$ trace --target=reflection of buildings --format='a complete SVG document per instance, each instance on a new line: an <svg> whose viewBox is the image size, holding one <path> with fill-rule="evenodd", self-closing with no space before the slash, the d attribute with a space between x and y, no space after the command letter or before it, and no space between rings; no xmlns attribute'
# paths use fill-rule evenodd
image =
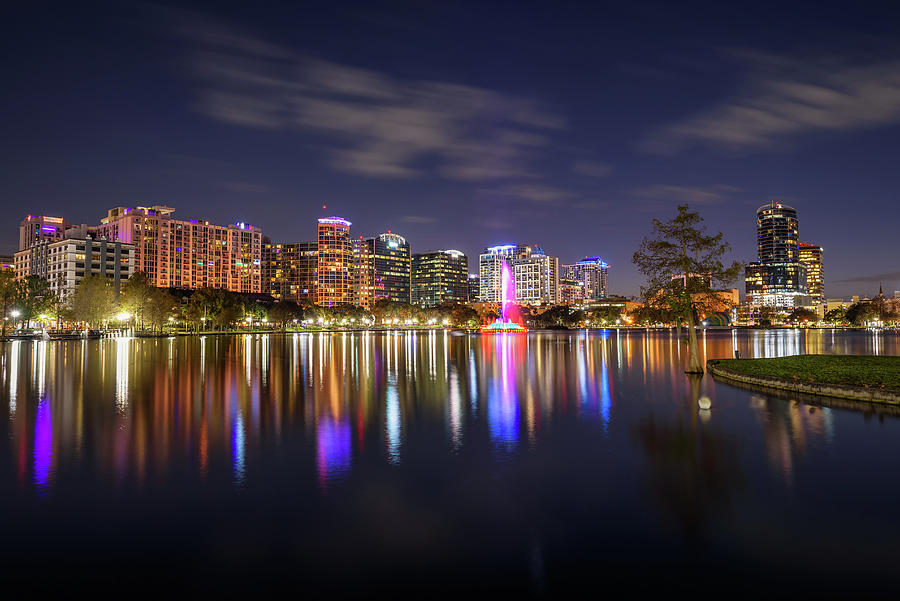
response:
<svg viewBox="0 0 900 601"><path fill-rule="evenodd" d="M763 429L768 460L773 471L780 474L790 483L792 481L796 461L805 455L807 447L814 439L823 437L829 441L833 436L833 417L831 409L827 407L818 407L791 400L784 400L754 395L752 399L752 406L756 411Z"/></svg>

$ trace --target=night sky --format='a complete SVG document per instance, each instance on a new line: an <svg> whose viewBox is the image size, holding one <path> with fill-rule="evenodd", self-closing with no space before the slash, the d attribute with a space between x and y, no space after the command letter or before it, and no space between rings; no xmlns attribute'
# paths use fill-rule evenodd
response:
<svg viewBox="0 0 900 601"><path fill-rule="evenodd" d="M611 264L611 293L637 295L641 280L630 259L654 217L668 218L683 201L699 209L713 231L723 230L739 261L755 260L755 209L769 200L781 200L799 210L801 240L824 246L827 297L900 290L900 36L900 5L835 3L739 3L366 2L135 3L18 3L3 16L0 198L5 209L0 251L12 252L17 244L17 223L29 212L94 224L113 206L168 204L180 218L252 223L277 242L312 240L322 208L352 220L354 236L393 230L408 237L414 251L456 247L470 255L470 272L484 246L510 242L536 243L565 263L598 253Z"/></svg>

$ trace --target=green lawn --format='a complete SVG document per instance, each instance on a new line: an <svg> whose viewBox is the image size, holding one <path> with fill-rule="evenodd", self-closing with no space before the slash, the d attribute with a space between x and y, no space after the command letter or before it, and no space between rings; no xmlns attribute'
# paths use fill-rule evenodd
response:
<svg viewBox="0 0 900 601"><path fill-rule="evenodd" d="M722 367L740 373L753 376L766 376L801 382L844 385L900 391L900 357L886 356L799 355L779 358L753 359L723 359L716 362Z"/></svg>

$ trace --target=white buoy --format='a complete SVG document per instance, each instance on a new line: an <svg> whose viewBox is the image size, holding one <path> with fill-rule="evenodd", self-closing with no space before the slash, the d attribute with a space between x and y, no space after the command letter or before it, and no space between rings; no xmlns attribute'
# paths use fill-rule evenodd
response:
<svg viewBox="0 0 900 601"><path fill-rule="evenodd" d="M701 396L698 401L698 405L701 410L709 410L711 407L711 399L706 396Z"/></svg>

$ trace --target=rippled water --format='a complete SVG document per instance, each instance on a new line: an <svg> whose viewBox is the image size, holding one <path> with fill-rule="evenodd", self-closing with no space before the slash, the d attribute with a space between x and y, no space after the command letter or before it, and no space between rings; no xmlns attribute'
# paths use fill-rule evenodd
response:
<svg viewBox="0 0 900 601"><path fill-rule="evenodd" d="M0 387L6 442L0 449L2 571L12 582L65 587L74 581L230 591L290 585L300 592L325 588L421 594L480 586L512 593L551 593L590 585L596 593L623 586L634 592L690 590L703 595L792 589L813 595L900 591L900 580L894 568L900 547L900 422L895 408L757 392L683 374L685 351L669 332L600 331L486 336L444 333L326 334L7 343L1 347ZM897 334L783 331L709 331L701 340L709 358L817 353L900 354ZM697 410L700 396L711 398L711 410Z"/></svg>

